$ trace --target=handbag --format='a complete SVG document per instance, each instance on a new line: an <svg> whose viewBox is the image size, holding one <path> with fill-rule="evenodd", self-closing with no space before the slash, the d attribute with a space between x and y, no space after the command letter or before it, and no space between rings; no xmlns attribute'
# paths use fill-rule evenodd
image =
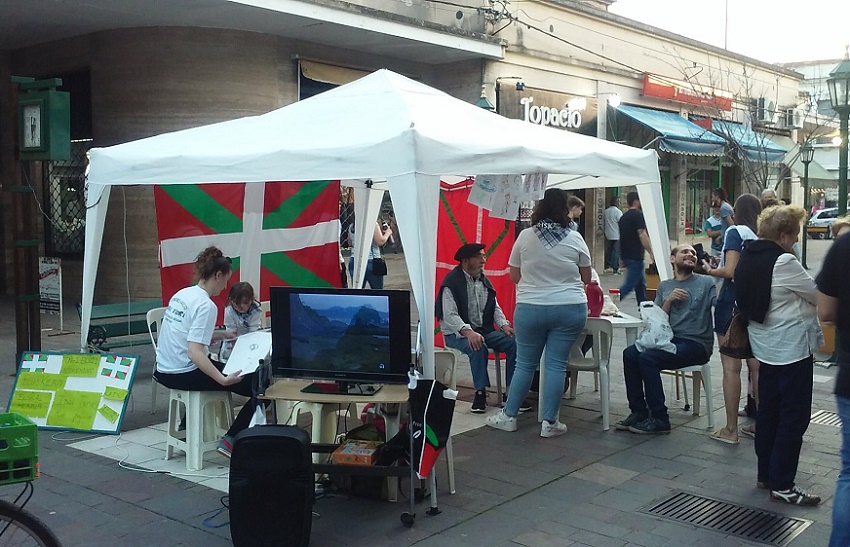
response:
<svg viewBox="0 0 850 547"><path fill-rule="evenodd" d="M372 274L380 276L386 276L388 272L387 267L385 260L381 257L376 257L372 259Z"/></svg>
<svg viewBox="0 0 850 547"><path fill-rule="evenodd" d="M745 359L754 357L748 335L748 323L745 317L736 309L733 313L726 327L725 337L725 341L719 348L720 353L738 359Z"/></svg>

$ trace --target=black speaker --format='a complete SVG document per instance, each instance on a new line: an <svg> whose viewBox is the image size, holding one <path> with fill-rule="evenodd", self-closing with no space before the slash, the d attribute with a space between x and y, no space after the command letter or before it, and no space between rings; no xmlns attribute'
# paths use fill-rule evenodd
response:
<svg viewBox="0 0 850 547"><path fill-rule="evenodd" d="M310 438L305 431L295 426L265 425L245 429L234 438L229 478L229 507L231 538L235 547L288 546L307 546L310 540L314 497L314 479Z"/></svg>

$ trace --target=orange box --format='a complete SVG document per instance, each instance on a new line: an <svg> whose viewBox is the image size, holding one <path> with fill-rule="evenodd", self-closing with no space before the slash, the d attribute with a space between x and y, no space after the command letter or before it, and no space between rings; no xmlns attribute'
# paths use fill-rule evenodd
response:
<svg viewBox="0 0 850 547"><path fill-rule="evenodd" d="M336 464L361 465L373 465L377 456L378 450L383 443L379 441L371 441L349 440L334 451L331 455L331 461Z"/></svg>

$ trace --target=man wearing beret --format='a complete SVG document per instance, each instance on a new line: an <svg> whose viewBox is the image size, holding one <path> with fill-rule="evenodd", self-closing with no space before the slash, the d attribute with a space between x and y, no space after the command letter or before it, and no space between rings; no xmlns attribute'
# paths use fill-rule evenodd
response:
<svg viewBox="0 0 850 547"><path fill-rule="evenodd" d="M487 367L489 349L506 354L506 384L510 385L516 363L516 346L514 331L497 302L495 289L483 272L486 260L485 245L480 243L470 243L460 247L454 257L459 263L443 280L435 305L436 317L440 322L446 345L464 352L469 357L475 391L472 413L484 413L486 403L486 388L490 385ZM532 406L524 401L519 410L528 410Z"/></svg>

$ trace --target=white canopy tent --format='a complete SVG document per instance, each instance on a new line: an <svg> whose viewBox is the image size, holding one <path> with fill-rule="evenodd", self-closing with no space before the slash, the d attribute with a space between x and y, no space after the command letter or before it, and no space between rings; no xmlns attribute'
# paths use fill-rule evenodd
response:
<svg viewBox="0 0 850 547"><path fill-rule="evenodd" d="M359 209L356 216L357 249L366 256L371 223L377 218L379 198L364 198L386 185L392 198L419 318L434 317L436 234L440 177L449 175L550 173L549 183L566 189L637 186L646 215L650 238L655 249L665 249L668 243L656 153L502 117L387 70L380 70L359 80L314 97L261 115L161 135L110 147L91 149L88 183L85 251L83 269L81 347L85 347L110 189L112 185L152 185L239 182L337 180L354 187ZM421 341L426 374L433 374L433 337L425 334ZM661 278L670 277L670 263L659 260ZM354 277L363 280L362 258ZM367 180L382 181L373 186Z"/></svg>

